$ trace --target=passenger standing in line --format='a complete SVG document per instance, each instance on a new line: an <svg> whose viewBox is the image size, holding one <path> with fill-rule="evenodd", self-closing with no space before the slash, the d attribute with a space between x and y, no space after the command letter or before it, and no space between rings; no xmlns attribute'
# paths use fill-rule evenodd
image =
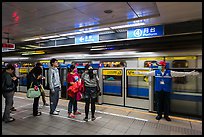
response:
<svg viewBox="0 0 204 137"><path fill-rule="evenodd" d="M5 99L5 107L3 116L2 120L6 123L11 122L15 120L14 118L10 117L10 110L12 106L13 98L15 87L15 85L13 81L14 81L18 78L11 76L15 69L15 68L12 64L8 64L6 67L6 71L2 74L2 90L3 96Z"/></svg>
<svg viewBox="0 0 204 137"><path fill-rule="evenodd" d="M69 118L73 118L77 117L75 115L81 114L81 112L77 111L77 106L76 93L74 93L74 91L69 90L68 93L69 102L68 105L68 116ZM73 85L78 81L80 80L80 78L77 72L77 68L76 70L75 65L71 65L70 68L70 72L68 72L67 77L68 88ZM73 114L72 111L72 107L73 109Z"/></svg>
<svg viewBox="0 0 204 137"><path fill-rule="evenodd" d="M40 81L41 87L40 86L41 94L44 107L45 106L49 106L50 105L46 103L45 95L45 91L42 89L43 87L42 83L42 79L44 79L46 78L42 76L41 80ZM36 63L36 67L41 67L41 70L42 68L43 70L42 65L41 63Z"/></svg>
<svg viewBox="0 0 204 137"><path fill-rule="evenodd" d="M157 99L157 114L156 119L159 120L162 118L162 113L164 109L164 117L167 121L171 121L170 117L169 119L170 101L170 94L172 90L172 77L183 77L188 75L192 75L194 76L199 74L199 73L194 71L188 72L179 72L168 70L166 70L166 62L164 61L160 61L158 64L158 70L153 71L149 72L136 72L136 74L142 74L148 76L155 76L155 89L154 89L156 93Z"/></svg>
<svg viewBox="0 0 204 137"><path fill-rule="evenodd" d="M59 74L59 72L57 68L58 66L58 60L54 58L53 57L50 61L51 68L50 66L48 74L49 75L48 77L50 92L50 114L53 115L59 115L59 113L60 111L56 109L58 104L59 97L59 93L61 89L61 84Z"/></svg>
<svg viewBox="0 0 204 137"><path fill-rule="evenodd" d="M14 79L13 81L15 85L15 86L14 95L16 91L17 93L18 80L18 78L15 73L15 69L11 76L14 77L16 77L15 81ZM13 105L14 103L14 99L12 102L12 106L10 110L12 111L16 111L16 109Z"/></svg>
<svg viewBox="0 0 204 137"><path fill-rule="evenodd" d="M29 73L27 76L27 90L31 87L33 87L40 88L40 84L42 76L41 77L42 72L42 68L41 67L37 67L35 66ZM40 96L35 98L34 97L33 110L33 116L40 116L42 113L38 111L39 101Z"/></svg>
<svg viewBox="0 0 204 137"><path fill-rule="evenodd" d="M89 111L90 99L91 101L91 120L94 121L96 119L95 114L95 103L97 99L98 95L97 88L97 83L99 80L98 76L96 76L98 75L93 73L93 69L88 63L85 67L85 71L82 75L82 81L84 81L85 89L84 97L85 99L85 118L83 120L87 122L88 122L88 117Z"/></svg>

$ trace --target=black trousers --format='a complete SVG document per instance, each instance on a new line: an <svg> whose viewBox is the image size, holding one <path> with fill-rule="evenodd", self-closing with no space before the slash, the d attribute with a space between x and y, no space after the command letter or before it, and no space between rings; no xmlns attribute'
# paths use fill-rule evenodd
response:
<svg viewBox="0 0 204 137"><path fill-rule="evenodd" d="M40 96L36 98L34 98L33 109L33 115L35 115L35 117L38 113L38 109L39 101Z"/></svg>
<svg viewBox="0 0 204 137"><path fill-rule="evenodd" d="M92 117L94 117L95 111L95 103L97 99L97 94L96 87L86 87L85 90L86 88L85 95L85 117L88 118L89 109L90 103L91 101L91 113Z"/></svg>
<svg viewBox="0 0 204 137"><path fill-rule="evenodd" d="M169 116L170 106L170 92L158 91L156 92L157 100L157 114L161 116L162 116L163 111L164 112L164 116Z"/></svg>
<svg viewBox="0 0 204 137"><path fill-rule="evenodd" d="M14 91L10 92L3 92L3 96L5 99L5 107L3 116L3 120L5 121L9 121L10 117L10 110L12 106L13 99L14 93Z"/></svg>

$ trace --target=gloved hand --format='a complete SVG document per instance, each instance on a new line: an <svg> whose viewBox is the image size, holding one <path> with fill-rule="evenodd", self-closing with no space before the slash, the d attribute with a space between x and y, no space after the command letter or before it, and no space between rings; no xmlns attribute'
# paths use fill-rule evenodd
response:
<svg viewBox="0 0 204 137"><path fill-rule="evenodd" d="M191 74L194 76L196 76L200 74L194 70L190 72L192 73Z"/></svg>
<svg viewBox="0 0 204 137"><path fill-rule="evenodd" d="M38 90L38 86L34 86L34 90L37 91Z"/></svg>

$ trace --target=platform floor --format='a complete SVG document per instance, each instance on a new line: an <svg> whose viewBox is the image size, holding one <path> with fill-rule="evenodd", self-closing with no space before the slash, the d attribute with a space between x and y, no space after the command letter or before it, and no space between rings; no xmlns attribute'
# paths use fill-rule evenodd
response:
<svg viewBox="0 0 204 137"><path fill-rule="evenodd" d="M17 119L13 122L7 123L2 122L2 134L5 135L202 135L202 121L192 119L170 116L172 121L168 122L163 117L160 121L155 119L156 115L155 113L150 113L150 112L138 109L128 108L109 105L96 105L96 120L94 121L89 120L88 122L83 121L84 115L84 102L78 102L78 110L83 113L74 119L67 117L67 105L69 100L60 99L57 107L60 111L60 115L49 115L49 106L42 106L42 98L40 98L40 105L39 109L42 113L42 115L36 117L32 116L32 109L33 99L27 99L25 93L17 92L14 97L14 107L18 110L12 112L11 116ZM3 115L5 100L2 96L2 115ZM46 99L49 104L48 96Z"/></svg>

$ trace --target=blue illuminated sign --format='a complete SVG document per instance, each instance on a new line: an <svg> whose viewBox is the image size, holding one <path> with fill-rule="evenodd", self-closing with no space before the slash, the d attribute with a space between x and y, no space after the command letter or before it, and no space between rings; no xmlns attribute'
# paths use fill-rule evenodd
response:
<svg viewBox="0 0 204 137"><path fill-rule="evenodd" d="M87 34L85 35L80 35L75 37L75 44L88 43L92 43L100 41L99 40L99 34Z"/></svg>
<svg viewBox="0 0 204 137"><path fill-rule="evenodd" d="M163 36L164 34L164 32L163 25L158 25L160 26L153 26L138 28L134 28L128 29L127 34L127 38L148 38L158 36Z"/></svg>

